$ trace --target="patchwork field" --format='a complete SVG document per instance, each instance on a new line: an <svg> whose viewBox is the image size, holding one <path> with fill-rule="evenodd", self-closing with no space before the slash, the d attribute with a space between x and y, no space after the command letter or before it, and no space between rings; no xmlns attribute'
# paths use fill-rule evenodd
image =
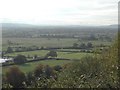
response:
<svg viewBox="0 0 120 90"><path fill-rule="evenodd" d="M91 53L76 53L66 52L62 52L58 51L57 54L57 58L61 58L70 59L72 60L45 60L33 62L27 63L20 65L16 65L19 67L20 67L21 70L27 73L27 72L31 71L39 64L48 65L52 66L59 65L63 66L64 64L71 63L73 61L75 60L73 59L79 59L80 61L81 58L87 56L85 55L89 56L87 55L94 55ZM48 51L49 50L38 50L36 51L23 52L19 52L8 54L5 55L8 56L14 56L14 57L20 54L23 55L28 56L28 55L32 56L36 55L40 57L42 57L46 55ZM5 73L9 68L10 67L12 66L5 66L4 68L3 66L3 73ZM13 66L15 65L11 65Z"/></svg>
<svg viewBox="0 0 120 90"><path fill-rule="evenodd" d="M27 63L20 65L16 65L17 66L21 69L19 70L21 70L26 73L27 73L35 69L36 66L40 64L52 66L59 65L63 66L64 65L68 63L71 63L72 61L58 60L46 60L44 61L39 61L35 62ZM5 66L7 67L3 67L2 70L3 72L1 73L5 74L5 73L11 66ZM13 66L14 66L13 64L12 67Z"/></svg>
<svg viewBox="0 0 120 90"><path fill-rule="evenodd" d="M78 41L78 39L74 38L62 38L64 39L50 38L51 39L47 38L3 38L2 41L2 45L3 51L5 51L9 45L8 42L9 41L10 41L14 44L10 45L15 47L18 46L16 47L23 46L28 47L32 46L43 47L68 47L73 46L73 43L78 43L78 44L91 42L94 46L102 44L106 45L110 45L112 43L108 41L97 41L99 40L91 41L93 40L89 41L91 40L87 41Z"/></svg>

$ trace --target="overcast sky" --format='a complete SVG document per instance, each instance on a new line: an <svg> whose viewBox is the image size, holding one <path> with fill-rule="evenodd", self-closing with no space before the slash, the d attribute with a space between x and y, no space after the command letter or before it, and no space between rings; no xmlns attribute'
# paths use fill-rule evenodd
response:
<svg viewBox="0 0 120 90"><path fill-rule="evenodd" d="M12 22L32 24L49 25L104 25L117 24L118 15L118 1L120 0L0 0L0 12L1 10L0 17L0 21L5 22Z"/></svg>

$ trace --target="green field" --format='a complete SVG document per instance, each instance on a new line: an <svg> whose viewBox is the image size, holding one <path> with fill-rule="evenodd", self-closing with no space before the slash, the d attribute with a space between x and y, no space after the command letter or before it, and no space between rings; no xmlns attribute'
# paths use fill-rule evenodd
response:
<svg viewBox="0 0 120 90"><path fill-rule="evenodd" d="M82 43L86 43L91 42L93 45L94 46L102 44L106 45L110 45L111 43L111 42L95 41L78 41L78 39L70 38L66 38L58 40L57 38L50 38L52 39L44 38L3 38L3 44L2 42L3 48L3 50L6 50L9 45L8 45L7 41L9 40L13 43L18 43L18 45L13 44L13 45L10 46L17 47L21 46L28 47L33 46L42 47L40 46L49 47L70 47L74 44L72 43L78 43L78 44ZM73 61L59 60L47 60L43 61L40 61L27 63L22 65L18 65L18 66L23 72L27 72L31 71L39 64L49 65L51 66L60 65L64 65L64 64L72 62ZM57 52L57 58L62 58L75 60L73 59L79 59L79 60L83 57L90 55L93 55L93 53L89 53L75 52L71 52L74 51L80 51L80 49L60 49L56 50ZM25 55L27 58L28 54L30 57L34 57L32 56L37 55L39 57L43 57L50 51L46 50L35 50L37 51L32 51L20 52L16 52L7 54L4 56L12 56L14 57L18 55L18 54ZM8 69L10 66L6 67L3 67L3 73L5 73ZM66 51L68 52L65 52ZM29 58L28 59L29 61Z"/></svg>
<svg viewBox="0 0 120 90"><path fill-rule="evenodd" d="M15 47L22 46L28 47L32 46L43 47L41 46L48 47L69 47L73 45L73 43L78 43L78 44L82 43L86 43L91 42L94 46L102 44L106 45L110 45L111 43L112 42L104 41L97 41L99 40L93 41L78 41L78 39L72 38L67 38L59 39L59 40L56 38L50 38L52 39L44 38L2 38L2 46L3 50L6 50L9 45L8 44L8 40L12 42L13 43L17 43L18 45L13 44L13 45L10 46L17 46Z"/></svg>
<svg viewBox="0 0 120 90"><path fill-rule="evenodd" d="M45 56L47 54L48 50L37 50L35 51L22 52L18 52L7 54L5 55L8 56L17 56L19 54L27 56L30 55L32 57L35 55L37 55L41 57Z"/></svg>
<svg viewBox="0 0 120 90"><path fill-rule="evenodd" d="M17 65L22 71L26 73L35 69L36 66L40 64L52 66L59 65L63 66L62 65L72 62L72 61L58 60L46 60L44 61L39 61L35 62L27 63L21 65ZM11 66L7 66L2 68L3 74L8 70ZM13 66L15 65L11 65Z"/></svg>
<svg viewBox="0 0 120 90"><path fill-rule="evenodd" d="M80 59L84 56L89 55L94 55L91 53L86 53L78 52L80 53L66 52L62 52L58 51L57 53L57 57L60 58L74 59ZM35 55L40 56L38 57L43 57L47 54L48 50L36 50L38 51L34 51L22 52L18 52L7 54L5 55L10 56L14 56L14 57L18 55L19 54L23 55L28 56L28 55L32 57ZM71 50L72 50L72 49L71 48Z"/></svg>
<svg viewBox="0 0 120 90"><path fill-rule="evenodd" d="M61 66L68 63L73 62L69 60L43 60L45 61L40 61L32 62L21 65L17 65L23 72L27 72L31 71L39 64L48 65L53 66L57 65L61 65ZM87 55L94 55L91 53L78 53L64 52L57 52L58 56L56 57L60 58L73 59L74 60L75 59L79 59L79 60L83 57ZM32 56L36 54L36 55L41 56L47 55L45 54L49 51L47 50L38 50L36 51L23 52L19 52L8 54L6 55L17 56L18 54L22 54L26 56L28 55ZM7 71L10 66L5 66L7 67L3 67L3 73L7 72L6 71L6 69Z"/></svg>
<svg viewBox="0 0 120 90"><path fill-rule="evenodd" d="M35 45L35 46L42 47L40 46L49 47L61 47L72 46L73 44L74 43L78 40L76 39L61 39L59 40L55 38L50 39L50 40L47 38L3 38L3 50L6 50L6 47L8 47L8 45L7 41L9 40L14 43L18 43L19 45L16 46L23 46L27 47ZM15 46L17 45L13 45L11 46Z"/></svg>

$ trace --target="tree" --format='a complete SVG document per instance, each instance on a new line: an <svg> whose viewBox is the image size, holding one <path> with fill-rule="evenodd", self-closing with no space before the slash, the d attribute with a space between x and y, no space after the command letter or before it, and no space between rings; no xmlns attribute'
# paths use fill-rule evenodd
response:
<svg viewBox="0 0 120 90"><path fill-rule="evenodd" d="M93 46L91 42L88 42L87 45L88 48L92 48Z"/></svg>
<svg viewBox="0 0 120 90"><path fill-rule="evenodd" d="M7 40L7 42L9 46L13 44L10 40Z"/></svg>
<svg viewBox="0 0 120 90"><path fill-rule="evenodd" d="M78 44L76 43L74 43L73 46L73 48L78 48Z"/></svg>
<svg viewBox="0 0 120 90"><path fill-rule="evenodd" d="M55 76L54 75L53 69L48 65L46 65L45 68L45 76L48 78Z"/></svg>
<svg viewBox="0 0 120 90"><path fill-rule="evenodd" d="M12 53L13 51L14 50L10 47L8 47L6 52L8 53Z"/></svg>
<svg viewBox="0 0 120 90"><path fill-rule="evenodd" d="M57 65L53 67L55 71L61 71L62 67L59 65Z"/></svg>
<svg viewBox="0 0 120 90"><path fill-rule="evenodd" d="M120 61L118 60L118 56L120 53L118 51L118 41L116 41L114 45L110 47L108 51L105 51L100 54L100 56L94 55L96 56L87 56L83 58L81 58L80 62L74 62L70 64L69 64L68 68L64 69L58 76L58 80L54 83L51 85L53 85L52 88L84 88L110 88L108 89L116 88L120 88L119 82L120 78L119 79L120 67ZM120 40L120 36L118 39Z"/></svg>
<svg viewBox="0 0 120 90"><path fill-rule="evenodd" d="M36 58L38 57L35 53L34 58L34 59L38 59Z"/></svg>
<svg viewBox="0 0 120 90"><path fill-rule="evenodd" d="M14 58L14 63L17 64L22 64L26 62L27 60L25 56L23 55L19 55Z"/></svg>
<svg viewBox="0 0 120 90"><path fill-rule="evenodd" d="M43 67L45 67L41 64L40 64L35 68L34 72L34 76L37 77L41 77L43 73Z"/></svg>
<svg viewBox="0 0 120 90"><path fill-rule="evenodd" d="M86 47L85 43L81 43L80 46L81 49L85 49Z"/></svg>
<svg viewBox="0 0 120 90"><path fill-rule="evenodd" d="M46 56L47 57L51 56L52 57L57 57L57 52L52 50L48 52Z"/></svg>
<svg viewBox="0 0 120 90"><path fill-rule="evenodd" d="M41 50L45 49L43 48L45 47L41 46Z"/></svg>
<svg viewBox="0 0 120 90"><path fill-rule="evenodd" d="M7 83L8 83L14 88L19 88L24 87L23 81L24 83L26 79L25 75L18 67L14 66L12 67L10 67L9 71L6 72L6 79Z"/></svg>
<svg viewBox="0 0 120 90"><path fill-rule="evenodd" d="M33 73L32 72L28 72L30 73L27 73L26 78L26 85L28 86L33 84L34 82L35 84L35 78Z"/></svg>
<svg viewBox="0 0 120 90"><path fill-rule="evenodd" d="M4 52L2 50L1 55L2 59L4 56Z"/></svg>

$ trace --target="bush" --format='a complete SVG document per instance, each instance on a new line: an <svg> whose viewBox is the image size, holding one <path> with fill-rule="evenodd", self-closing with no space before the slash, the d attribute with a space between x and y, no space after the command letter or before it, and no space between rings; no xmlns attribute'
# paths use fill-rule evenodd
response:
<svg viewBox="0 0 120 90"><path fill-rule="evenodd" d="M53 77L54 76L54 72L52 68L48 65L46 65L44 69L45 75L47 78Z"/></svg>
<svg viewBox="0 0 120 90"><path fill-rule="evenodd" d="M41 77L43 73L44 66L40 64L35 68L34 72L34 76L37 77Z"/></svg>
<svg viewBox="0 0 120 90"><path fill-rule="evenodd" d="M57 52L52 50L50 51L49 51L45 57L48 58L49 56L52 57L57 57Z"/></svg>
<svg viewBox="0 0 120 90"><path fill-rule="evenodd" d="M61 71L62 67L59 65L57 65L53 67L55 71Z"/></svg>
<svg viewBox="0 0 120 90"><path fill-rule="evenodd" d="M75 62L71 64L64 70L58 75L58 80L51 86L54 88L99 88L97 87L102 88L112 88L117 87L117 79L116 77L118 76L112 75L111 77L111 72L110 68L106 67L107 64L102 61L104 60L100 60L102 59L98 57L86 56L86 57L81 59L81 61L76 63L77 62Z"/></svg>
<svg viewBox="0 0 120 90"><path fill-rule="evenodd" d="M12 47L8 47L6 52L8 53L12 53L13 51Z"/></svg>
<svg viewBox="0 0 120 90"><path fill-rule="evenodd" d="M25 74L17 67L15 66L13 67L12 67L9 69L10 70L6 72L6 80L8 84L9 84L14 88L19 88L24 87L23 81L24 83L26 80Z"/></svg>
<svg viewBox="0 0 120 90"><path fill-rule="evenodd" d="M26 62L27 60L25 56L23 55L19 55L14 58L14 63L17 64L22 64Z"/></svg>

